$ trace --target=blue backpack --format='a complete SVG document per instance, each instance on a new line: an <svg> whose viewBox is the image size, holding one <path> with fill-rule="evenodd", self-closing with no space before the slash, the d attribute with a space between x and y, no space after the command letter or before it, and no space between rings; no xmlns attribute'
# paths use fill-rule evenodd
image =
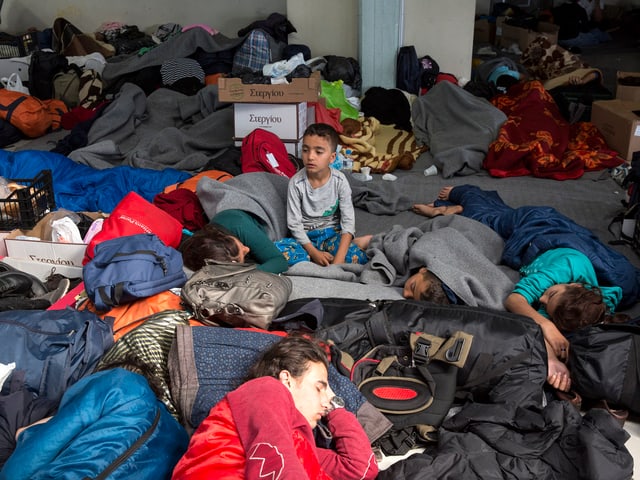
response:
<svg viewBox="0 0 640 480"><path fill-rule="evenodd" d="M7 364L15 361L15 369L24 373L24 382L29 391L55 402L59 402L65 390L95 369L100 359L113 344L113 332L111 324L102 320L94 313L67 308L62 310L12 310L0 312L0 337L3 343L0 353L0 363Z"/></svg>
<svg viewBox="0 0 640 480"><path fill-rule="evenodd" d="M155 234L137 234L103 241L96 246L94 257L83 267L83 278L87 295L99 311L106 311L116 306L151 296L175 287L182 287L186 281L181 254L176 249L166 246Z"/></svg>

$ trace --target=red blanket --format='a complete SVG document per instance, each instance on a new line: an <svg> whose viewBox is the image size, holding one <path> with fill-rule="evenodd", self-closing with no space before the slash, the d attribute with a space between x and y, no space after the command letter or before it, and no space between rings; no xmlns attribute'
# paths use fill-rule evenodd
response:
<svg viewBox="0 0 640 480"><path fill-rule="evenodd" d="M581 122L570 125L562 116L552 97L538 80L516 84L511 87L508 93L494 97L492 103L507 115L508 119L501 127L497 138L489 147L483 166L492 176L502 177L531 175L559 180L580 178L584 172L614 167L623 163L615 151L609 149L604 139L593 123Z"/></svg>

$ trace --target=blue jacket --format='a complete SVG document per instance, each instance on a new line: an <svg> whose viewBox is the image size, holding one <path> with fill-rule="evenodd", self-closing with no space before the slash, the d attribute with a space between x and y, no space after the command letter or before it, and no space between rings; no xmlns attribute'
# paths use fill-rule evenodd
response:
<svg viewBox="0 0 640 480"><path fill-rule="evenodd" d="M63 396L58 412L48 422L30 427L19 435L16 449L0 472L0 480L28 480L89 478L128 479L141 479L160 480L170 478L174 466L186 450L188 443L188 436L184 428L169 414L165 407L155 396L144 377L126 370L118 368L97 373L85 377L70 387Z"/></svg>

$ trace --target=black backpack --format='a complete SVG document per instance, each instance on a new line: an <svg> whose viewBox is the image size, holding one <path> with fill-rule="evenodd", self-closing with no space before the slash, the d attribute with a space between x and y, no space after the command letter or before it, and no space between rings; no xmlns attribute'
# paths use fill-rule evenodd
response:
<svg viewBox="0 0 640 480"><path fill-rule="evenodd" d="M415 48L412 44L411 46L404 46L399 49L397 57L396 70L396 88L412 94L419 94L421 83L421 78L422 68L416 52Z"/></svg>
<svg viewBox="0 0 640 480"><path fill-rule="evenodd" d="M640 347L640 323L633 322L624 324L599 324L580 329L569 337L571 347L570 352L569 368L571 372L572 386L585 400L606 401L612 408L628 410L633 413L640 414Z"/></svg>
<svg viewBox="0 0 640 480"><path fill-rule="evenodd" d="M430 55L425 55L419 59L421 70L420 79L421 87L426 89L430 89L435 85L440 69L438 64Z"/></svg>
<svg viewBox="0 0 640 480"><path fill-rule="evenodd" d="M393 423L393 427L374 442L373 446L379 448L387 455L403 455L416 446L423 446L438 439L438 429L455 401L458 369L464 366L470 351L473 337L465 332L457 331L447 338L423 333L411 334L407 345L378 345L356 362L346 353L340 352L338 369L348 372L351 380L366 399Z"/></svg>
<svg viewBox="0 0 640 480"><path fill-rule="evenodd" d="M54 94L53 78L59 72L67 71L69 64L67 58L63 55L54 52L42 51L35 51L31 56L29 67L29 83L28 85L31 95L41 100L45 100L53 98Z"/></svg>

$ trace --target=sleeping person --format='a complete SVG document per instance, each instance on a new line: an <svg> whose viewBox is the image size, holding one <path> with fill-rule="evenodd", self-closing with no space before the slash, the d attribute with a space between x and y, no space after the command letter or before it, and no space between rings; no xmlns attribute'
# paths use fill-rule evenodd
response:
<svg viewBox="0 0 640 480"><path fill-rule="evenodd" d="M570 376L564 363L568 358L569 343L563 334L591 324L625 320L626 316L612 314L617 307L631 305L637 301L639 289L639 272L623 255L607 247L592 233L550 207L527 207L514 208L507 206L495 191L482 191L477 186L464 185L443 188L434 204L418 204L413 207L415 212L428 217L459 214L481 222L495 231L506 241L502 259L505 264L519 270L522 277L503 303L507 310L530 317L540 325L546 342L549 358L549 384L566 392L570 387Z"/></svg>

